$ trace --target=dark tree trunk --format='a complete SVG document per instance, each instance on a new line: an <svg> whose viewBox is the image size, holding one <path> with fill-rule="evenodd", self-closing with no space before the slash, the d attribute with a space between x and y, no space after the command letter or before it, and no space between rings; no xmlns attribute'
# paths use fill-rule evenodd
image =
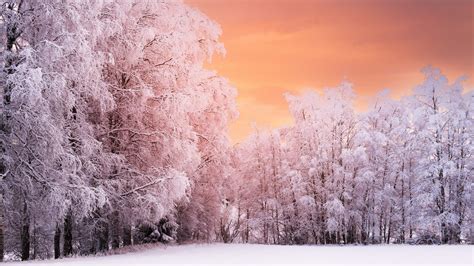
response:
<svg viewBox="0 0 474 266"><path fill-rule="evenodd" d="M28 204L24 203L24 218L22 227L21 232L21 237L20 235L21 241L21 260L24 261L28 260L30 255L30 233L29 231L30 227L30 223L27 211L27 205Z"/></svg>
<svg viewBox="0 0 474 266"><path fill-rule="evenodd" d="M71 255L73 251L72 244L72 215L69 211L65 218L64 223L64 236L63 251L63 255L65 256L69 256Z"/></svg>
<svg viewBox="0 0 474 266"><path fill-rule="evenodd" d="M123 227L123 246L128 246L132 244L132 232L131 227L127 225Z"/></svg>
<svg viewBox="0 0 474 266"><path fill-rule="evenodd" d="M121 229L120 223L120 219L118 211L114 211L111 215L111 229L110 227L111 235L111 245L113 249L118 248L119 248L120 244L120 227Z"/></svg>
<svg viewBox="0 0 474 266"><path fill-rule="evenodd" d="M402 216L401 232L400 237L400 241L401 243L405 243L406 227L405 207L404 190L405 190L404 185L404 181L402 178L401 183L401 202L402 212L401 216Z"/></svg>
<svg viewBox="0 0 474 266"><path fill-rule="evenodd" d="M21 246L22 250L21 255L21 260L24 261L28 260L29 259L30 251L30 247L29 228L29 224L25 224L22 226L21 239Z"/></svg>
<svg viewBox="0 0 474 266"><path fill-rule="evenodd" d="M390 219L388 227L388 236L387 234L386 244L390 244L391 233L392 229L392 222Z"/></svg>
<svg viewBox="0 0 474 266"><path fill-rule="evenodd" d="M445 222L442 222L441 225L441 239L443 244L445 244L449 242L449 238L447 226Z"/></svg>
<svg viewBox="0 0 474 266"><path fill-rule="evenodd" d="M31 259L34 260L37 258L38 251L39 247L38 246L37 231L37 227L35 221L33 224L32 235L32 237L30 241L30 242L32 245L32 250Z"/></svg>
<svg viewBox="0 0 474 266"><path fill-rule="evenodd" d="M3 260L4 254L4 239L3 228L3 224L4 223L0 224L0 262L4 261Z"/></svg>
<svg viewBox="0 0 474 266"><path fill-rule="evenodd" d="M4 209L3 200L3 196L0 196L0 262L3 261L4 253Z"/></svg>
<svg viewBox="0 0 474 266"><path fill-rule="evenodd" d="M99 252L103 251L107 251L108 249L109 231L108 224L106 221L102 221L99 229L98 244L98 250Z"/></svg>
<svg viewBox="0 0 474 266"><path fill-rule="evenodd" d="M251 210L247 209L246 216L247 221L246 222L245 239L245 243L248 243L249 241L249 236L250 230L249 226L250 216L250 211Z"/></svg>
<svg viewBox="0 0 474 266"><path fill-rule="evenodd" d="M54 238L54 258L56 259L60 258L61 254L60 244L61 238L61 230L59 225L57 225L56 228Z"/></svg>

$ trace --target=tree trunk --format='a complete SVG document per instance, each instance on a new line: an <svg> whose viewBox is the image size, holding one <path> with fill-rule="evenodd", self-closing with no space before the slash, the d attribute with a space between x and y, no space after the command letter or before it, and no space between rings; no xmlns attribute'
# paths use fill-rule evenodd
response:
<svg viewBox="0 0 474 266"><path fill-rule="evenodd" d="M37 228L35 220L33 223L32 236L32 241L30 241L32 244L32 250L31 259L34 260L37 258L38 250L39 249L38 245L37 232Z"/></svg>
<svg viewBox="0 0 474 266"><path fill-rule="evenodd" d="M4 254L4 241L3 228L3 224L0 224L0 262L4 261L3 260Z"/></svg>
<svg viewBox="0 0 474 266"><path fill-rule="evenodd" d="M73 251L72 244L72 213L70 212L69 211L65 218L64 223L64 236L63 251L63 255L65 256L69 256L71 255Z"/></svg>
<svg viewBox="0 0 474 266"><path fill-rule="evenodd" d="M401 183L401 210L402 212L401 217L402 215L400 239L401 243L405 243L406 227L405 207L404 189L405 190L404 180L402 178Z"/></svg>
<svg viewBox="0 0 474 266"><path fill-rule="evenodd" d="M392 227L392 222L391 218L390 218L388 226L388 232L386 240L386 244L389 244L390 242Z"/></svg>
<svg viewBox="0 0 474 266"><path fill-rule="evenodd" d="M21 255L21 260L24 261L28 260L29 258L30 252L30 248L29 229L29 224L27 223L22 226L21 239L21 246L22 250Z"/></svg>
<svg viewBox="0 0 474 266"><path fill-rule="evenodd" d="M120 225L120 219L118 211L114 211L111 215L111 226L110 230L111 238L111 245L113 249L119 248L120 244L120 229L122 228Z"/></svg>
<svg viewBox="0 0 474 266"><path fill-rule="evenodd" d="M56 259L60 258L61 254L60 244L61 238L61 230L59 225L56 225L55 233L54 238L54 258Z"/></svg>
<svg viewBox="0 0 474 266"><path fill-rule="evenodd" d="M4 196L0 195L0 262L3 261L4 253L4 210L3 197Z"/></svg>
<svg viewBox="0 0 474 266"><path fill-rule="evenodd" d="M442 222L441 225L441 239L443 244L444 244L448 243L449 239L447 227L445 222Z"/></svg>
<svg viewBox="0 0 474 266"><path fill-rule="evenodd" d="M276 211L276 225L275 223L276 228L277 240L277 244L280 244L280 230L279 225L280 223L279 218L280 220L278 208Z"/></svg>
<svg viewBox="0 0 474 266"><path fill-rule="evenodd" d="M248 243L249 241L249 235L250 227L249 229L250 217L250 211L251 210L247 209L246 216L247 221L246 222L245 240L245 243Z"/></svg>
<svg viewBox="0 0 474 266"><path fill-rule="evenodd" d="M107 222L106 221L102 221L99 226L98 243L98 251L102 252L108 250L109 232L109 227ZM99 218L102 219L104 218Z"/></svg>
<svg viewBox="0 0 474 266"><path fill-rule="evenodd" d="M21 241L21 260L24 261L28 260L30 255L30 234L29 230L30 228L30 224L29 217L27 211L27 205L28 204L24 203L24 218L22 227L21 232L21 237L20 235Z"/></svg>
<svg viewBox="0 0 474 266"><path fill-rule="evenodd" d="M379 241L377 242L382 243L383 237L383 229L382 210L379 217Z"/></svg>
<svg viewBox="0 0 474 266"><path fill-rule="evenodd" d="M127 246L132 245L132 231L131 226L127 225L123 227L123 246Z"/></svg>

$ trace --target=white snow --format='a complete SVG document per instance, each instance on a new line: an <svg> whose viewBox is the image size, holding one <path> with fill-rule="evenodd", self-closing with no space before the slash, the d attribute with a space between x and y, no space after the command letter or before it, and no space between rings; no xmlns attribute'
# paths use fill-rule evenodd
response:
<svg viewBox="0 0 474 266"><path fill-rule="evenodd" d="M348 246L288 246L241 244L196 244L194 245L170 246L161 246L142 251L124 254L98 257L89 257L62 259L58 260L7 263L8 266L19 265L125 265L192 265L196 264L203 265L227 265L231 264L248 265L291 265L300 264L323 265L385 265L390 264L401 265L473 265L473 245L453 246L420 246L398 245Z"/></svg>

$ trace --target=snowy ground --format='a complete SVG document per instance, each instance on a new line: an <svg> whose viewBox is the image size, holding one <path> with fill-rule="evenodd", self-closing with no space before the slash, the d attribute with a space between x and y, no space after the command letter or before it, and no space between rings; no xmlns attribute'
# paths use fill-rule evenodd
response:
<svg viewBox="0 0 474 266"><path fill-rule="evenodd" d="M397 245L363 246L283 246L228 244L203 245L161 246L142 251L119 255L96 257L88 257L46 261L39 261L20 263L9 263L5 265L30 265L34 266L43 265L165 265L188 265L199 264L226 265L230 264L257 265L263 264L270 265L278 264L291 265L299 264L328 265L340 264L345 265L364 265L399 264L417 265L421 264L428 265L473 265L473 246L419 246Z"/></svg>

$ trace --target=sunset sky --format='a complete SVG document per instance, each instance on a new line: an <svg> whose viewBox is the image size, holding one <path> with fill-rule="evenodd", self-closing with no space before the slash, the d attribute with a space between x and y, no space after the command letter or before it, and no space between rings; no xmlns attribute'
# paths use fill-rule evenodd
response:
<svg viewBox="0 0 474 266"><path fill-rule="evenodd" d="M467 88L473 88L473 0L421 0L417 1L399 0L362 1L296 0L189 0L185 2L196 7L221 25L223 32L222 39L227 51L226 58L215 58L210 66L228 79L239 91L238 102L240 117L231 127L231 136L234 142L242 140L251 130L252 121L262 127L278 127L291 124L291 119L283 95L284 91L294 93L311 88L318 89L335 86L345 79L353 83L359 98L357 104L362 110L370 98L383 88L390 88L395 98L410 92L411 88L423 79L420 69L428 64L438 67L452 80L463 74L468 75Z"/></svg>

